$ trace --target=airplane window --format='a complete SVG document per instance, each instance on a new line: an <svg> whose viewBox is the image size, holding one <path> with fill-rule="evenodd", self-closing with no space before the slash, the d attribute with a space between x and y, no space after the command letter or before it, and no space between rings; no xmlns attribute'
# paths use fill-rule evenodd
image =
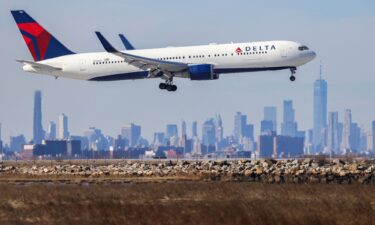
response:
<svg viewBox="0 0 375 225"><path fill-rule="evenodd" d="M310 49L306 46L301 46L298 48L300 52L301 51L309 50Z"/></svg>

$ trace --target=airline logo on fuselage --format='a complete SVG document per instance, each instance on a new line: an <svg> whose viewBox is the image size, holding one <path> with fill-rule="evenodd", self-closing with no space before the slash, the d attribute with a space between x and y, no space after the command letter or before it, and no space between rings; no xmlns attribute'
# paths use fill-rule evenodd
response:
<svg viewBox="0 0 375 225"><path fill-rule="evenodd" d="M246 46L245 49L246 52L250 52L265 51L276 50L276 46L274 45L260 45L258 46ZM236 50L236 53L242 53L243 51L239 46Z"/></svg>

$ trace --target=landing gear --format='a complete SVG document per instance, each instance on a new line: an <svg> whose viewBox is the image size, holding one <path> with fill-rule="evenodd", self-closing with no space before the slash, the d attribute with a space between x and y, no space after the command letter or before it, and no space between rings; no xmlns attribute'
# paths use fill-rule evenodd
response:
<svg viewBox="0 0 375 225"><path fill-rule="evenodd" d="M166 83L161 83L159 84L159 88L162 90L166 90L170 92L174 92L177 91L177 86L175 85L173 85L172 80L167 80Z"/></svg>
<svg viewBox="0 0 375 225"><path fill-rule="evenodd" d="M294 68L290 68L291 73L290 80L290 81L294 82L296 79L295 75L296 73L297 68L293 67Z"/></svg>

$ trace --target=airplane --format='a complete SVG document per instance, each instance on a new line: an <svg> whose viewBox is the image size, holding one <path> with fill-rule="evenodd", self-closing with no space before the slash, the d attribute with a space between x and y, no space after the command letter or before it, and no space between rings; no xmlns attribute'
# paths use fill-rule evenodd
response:
<svg viewBox="0 0 375 225"><path fill-rule="evenodd" d="M12 10L11 12L27 46L34 60L16 60L24 64L23 70L28 72L47 75L57 78L66 78L93 81L110 81L161 78L163 82L158 85L160 89L172 92L177 91L177 86L173 84L173 78L185 78L195 81L217 80L223 74L264 71L291 70L290 80L295 81L296 68L311 61L316 57L316 53L303 44L290 41L274 41L239 43L219 44L212 43L208 45L181 47L173 47L136 50L124 36L120 36L127 50L119 51L111 45L108 41L100 32L95 32L106 52L82 53L75 53L66 47L23 10Z"/></svg>

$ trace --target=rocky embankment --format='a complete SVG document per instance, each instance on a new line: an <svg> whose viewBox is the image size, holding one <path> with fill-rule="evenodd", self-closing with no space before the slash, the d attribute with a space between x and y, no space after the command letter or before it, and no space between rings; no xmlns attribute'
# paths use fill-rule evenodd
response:
<svg viewBox="0 0 375 225"><path fill-rule="evenodd" d="M286 160L282 161L270 160L248 160L228 161L224 160L212 161L185 161L181 160L176 162L170 161L161 162L149 161L133 161L109 162L105 164L85 163L81 163L73 161L69 163L54 163L50 165L34 163L0 163L0 178L14 177L19 176L36 178L40 177L89 178L159 178L205 180L221 180L242 181L272 183L349 183L375 184L375 161L371 160L345 161L336 159L332 161L324 160L314 160L306 159L304 160Z"/></svg>

